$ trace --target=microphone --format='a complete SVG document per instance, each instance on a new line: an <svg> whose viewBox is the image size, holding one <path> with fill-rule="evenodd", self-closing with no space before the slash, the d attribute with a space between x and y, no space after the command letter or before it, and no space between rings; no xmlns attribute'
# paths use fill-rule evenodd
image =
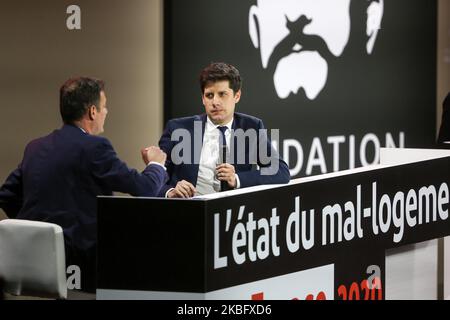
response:
<svg viewBox="0 0 450 320"><path fill-rule="evenodd" d="M221 126L217 127L221 133L221 139L219 139L219 149L221 157L221 164L228 163L226 162L227 156L227 146L226 141L225 132L228 128L225 126ZM224 191L231 190L231 188L226 181L220 181L220 191Z"/></svg>
<svg viewBox="0 0 450 320"><path fill-rule="evenodd" d="M221 146L222 164L227 163L226 161L227 149L226 144L222 144ZM222 181L221 179L220 183L221 189L220 187L221 191L224 191L231 190L231 188L228 183L227 181Z"/></svg>

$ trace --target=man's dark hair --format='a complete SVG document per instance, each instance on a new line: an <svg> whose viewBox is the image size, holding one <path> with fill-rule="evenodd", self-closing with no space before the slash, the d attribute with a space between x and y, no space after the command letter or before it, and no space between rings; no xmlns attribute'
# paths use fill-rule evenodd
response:
<svg viewBox="0 0 450 320"><path fill-rule="evenodd" d="M228 80L229 82L229 86L233 91L235 93L241 89L242 84L242 80L238 70L230 64L225 63L221 62L212 63L203 69L200 74L200 84L202 93L204 93L204 90L208 82L215 82L219 81Z"/></svg>
<svg viewBox="0 0 450 320"><path fill-rule="evenodd" d="M66 81L60 88L60 111L62 119L65 124L71 124L78 120L80 120L86 112L89 106L95 105L98 111L99 109L100 92L104 90L104 82L101 80L85 77L78 77L76 78L72 78Z"/></svg>

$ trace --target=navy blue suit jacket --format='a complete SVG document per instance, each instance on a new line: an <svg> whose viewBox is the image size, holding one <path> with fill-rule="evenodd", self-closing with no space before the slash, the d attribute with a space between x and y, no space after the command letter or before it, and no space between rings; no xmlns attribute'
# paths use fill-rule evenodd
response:
<svg viewBox="0 0 450 320"><path fill-rule="evenodd" d="M167 155L166 168L169 176L169 180L165 186L160 190L160 196L164 197L166 192L171 188L175 187L178 181L185 180L190 182L195 186L197 182L199 163L203 139L203 134L207 118L206 114L188 117L173 119L168 122L159 142L159 146ZM269 184L277 184L288 183L290 179L290 174L287 164L281 159L276 151L272 148L269 140L266 136L264 141L260 141L260 137L258 135L258 143L250 144L247 138L245 141L245 160L242 164L237 161L239 151L234 151L234 162L235 172L238 174L241 188L258 185ZM171 153L179 141L171 141L172 133L177 129L184 129L187 134L189 132L190 141L185 144L191 146L190 159L191 160L189 164L184 163L180 164L174 163ZM234 120L232 126L233 130L241 129L244 130L253 129L257 131L264 128L262 120L252 116L240 113L234 113ZM278 161L279 165L277 172L272 175L262 174L260 170L254 170L257 163L261 168L271 166L260 159L258 150L251 148L257 148L260 142L265 143L269 155ZM248 154L258 154L256 163L251 163L251 158ZM199 141L198 146L194 147L194 140ZM199 130L195 130L195 124ZM233 137L236 145L236 137Z"/></svg>
<svg viewBox="0 0 450 320"><path fill-rule="evenodd" d="M23 160L16 170L11 173L4 184L0 189L0 205L5 211L9 217L49 222L60 225L64 231L66 244L77 249L86 250L92 248L96 243L97 223L97 195L112 195L113 190L137 196L157 196L159 190L167 180L167 175L163 167L153 164L146 167L142 174L130 168L118 158L111 144L106 138L87 134L77 127L70 125L64 125L61 129L57 130L46 136L35 140L29 143L24 152Z"/></svg>

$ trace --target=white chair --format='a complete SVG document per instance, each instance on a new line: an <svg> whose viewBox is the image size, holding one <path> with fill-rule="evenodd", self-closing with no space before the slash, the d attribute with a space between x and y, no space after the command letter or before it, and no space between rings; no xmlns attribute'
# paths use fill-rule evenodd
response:
<svg viewBox="0 0 450 320"><path fill-rule="evenodd" d="M0 275L5 281L5 292L15 295L25 295L49 298L66 299L67 293L64 238L62 228L56 224L25 220L7 219L0 221Z"/></svg>

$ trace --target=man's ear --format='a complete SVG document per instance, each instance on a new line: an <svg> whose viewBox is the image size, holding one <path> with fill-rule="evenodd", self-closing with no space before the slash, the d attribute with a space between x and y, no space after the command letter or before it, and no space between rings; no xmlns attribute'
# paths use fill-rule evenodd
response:
<svg viewBox="0 0 450 320"><path fill-rule="evenodd" d="M258 7L254 5L250 8L249 15L249 20L248 18L249 24L249 34L252 42L255 48L259 48L260 42L259 26L258 15Z"/></svg>
<svg viewBox="0 0 450 320"><path fill-rule="evenodd" d="M235 93L234 97L235 101L235 103L238 103L240 101L241 95L241 90L240 89Z"/></svg>
<svg viewBox="0 0 450 320"><path fill-rule="evenodd" d="M97 110L97 109L95 105L91 105L88 109L88 113L89 117L90 120L94 120L96 118Z"/></svg>
<svg viewBox="0 0 450 320"><path fill-rule="evenodd" d="M205 105L205 98L203 92L201 96L202 104Z"/></svg>
<svg viewBox="0 0 450 320"><path fill-rule="evenodd" d="M381 23L383 15L384 7L384 0L367 0L371 2L370 3L367 9L367 13L366 32L368 39L366 45L366 50L368 54L372 53L378 32L381 27Z"/></svg>

